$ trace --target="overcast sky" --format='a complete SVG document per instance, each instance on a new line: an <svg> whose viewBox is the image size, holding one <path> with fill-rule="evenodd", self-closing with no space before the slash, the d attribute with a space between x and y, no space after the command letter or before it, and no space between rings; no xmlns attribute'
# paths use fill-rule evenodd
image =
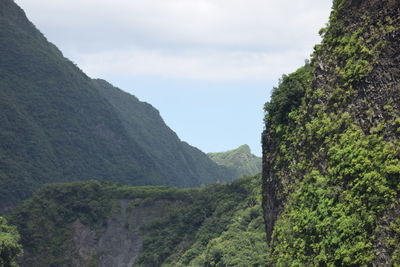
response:
<svg viewBox="0 0 400 267"><path fill-rule="evenodd" d="M320 41L318 31L328 20L332 0L120 0L15 0L25 11L28 17L45 35L48 39L59 47L66 56L76 63L91 77L105 79L124 90L133 94L159 109L165 121L182 139L206 152L225 151L246 143L250 145L255 154L261 155L260 135L263 128L263 105L269 98L272 87L276 86L282 74L292 72L302 65L312 52L314 45Z"/></svg>

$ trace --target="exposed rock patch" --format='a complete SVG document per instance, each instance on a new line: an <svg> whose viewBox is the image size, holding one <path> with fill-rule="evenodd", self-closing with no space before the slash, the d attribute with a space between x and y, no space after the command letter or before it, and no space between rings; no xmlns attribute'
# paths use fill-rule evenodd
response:
<svg viewBox="0 0 400 267"><path fill-rule="evenodd" d="M120 209L108 219L106 224L100 229L94 230L77 220L71 224L73 245L70 250L66 253L67 258L71 258L72 266L77 266L88 267L92 266L105 267L131 267L134 263L142 248L144 236L140 231L140 227L158 218L165 216L169 209L173 208L178 203L165 200L158 200L151 203L135 204L135 200L119 200Z"/></svg>

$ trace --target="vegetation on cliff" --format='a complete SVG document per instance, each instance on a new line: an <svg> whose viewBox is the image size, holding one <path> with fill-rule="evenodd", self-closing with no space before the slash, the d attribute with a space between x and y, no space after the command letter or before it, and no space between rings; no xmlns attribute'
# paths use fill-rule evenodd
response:
<svg viewBox="0 0 400 267"><path fill-rule="evenodd" d="M332 266L362 266L373 263L379 265L400 265L399 199L400 189L400 151L399 128L400 124L399 73L395 68L400 64L398 40L400 25L399 17L400 5L399 1L357 1L335 0L329 25L321 31L324 40L316 48L310 64L290 75L284 76L279 87L275 89L270 102L266 104L266 130L263 136L264 162L263 203L270 246L269 264L280 266L325 265Z"/></svg>
<svg viewBox="0 0 400 267"><path fill-rule="evenodd" d="M202 191L201 197L185 210L181 210L177 213L174 213L143 229L150 234L144 243L144 251L138 259L139 266L231 266L262 266L266 261L266 245L264 227L262 218L260 192L261 180L260 176L239 179L229 185L210 186Z"/></svg>
<svg viewBox="0 0 400 267"><path fill-rule="evenodd" d="M96 231L107 225L107 220L120 208L117 201L121 199L130 199L152 201L161 199L189 201L188 191L165 187L152 187L148 186L136 187L117 185L105 182L91 181L47 185L31 198L21 203L13 212L10 217L10 222L16 225L21 235L21 242L26 254L21 263L25 266L72 266L71 260L65 252L70 250L73 245L71 223L78 221Z"/></svg>

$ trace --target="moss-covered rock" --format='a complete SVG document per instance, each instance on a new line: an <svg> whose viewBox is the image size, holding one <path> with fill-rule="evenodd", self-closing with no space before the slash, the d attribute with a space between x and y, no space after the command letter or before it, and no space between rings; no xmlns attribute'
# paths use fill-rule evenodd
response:
<svg viewBox="0 0 400 267"><path fill-rule="evenodd" d="M316 47L310 63L311 80L304 90L304 95L295 108L287 110L280 98L273 98L266 106L266 130L263 136L264 158L263 204L268 236L271 244L270 264L281 266L325 265L336 266L393 265L398 264L398 252L400 245L397 224L399 218L400 146L399 134L400 102L400 61L398 40L400 32L400 1L365 1L335 0L329 25L320 31L324 40ZM275 91L275 95L288 95L293 91L298 91L298 85L289 85L289 91L283 81ZM299 71L286 77L303 80L299 84L307 84L307 76L299 77ZM273 105L275 110L281 110L278 116L271 112ZM284 118L279 120L272 119L280 116Z"/></svg>

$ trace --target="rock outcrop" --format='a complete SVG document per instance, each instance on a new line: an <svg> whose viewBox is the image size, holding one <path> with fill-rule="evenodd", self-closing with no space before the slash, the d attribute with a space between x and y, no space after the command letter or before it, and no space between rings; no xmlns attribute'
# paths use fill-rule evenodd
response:
<svg viewBox="0 0 400 267"><path fill-rule="evenodd" d="M133 201L122 199L119 202L120 206L115 213L109 218L104 226L97 230L92 229L88 226L81 223L79 219L76 220L71 224L73 245L69 247L67 252L65 253L66 257L72 260L72 266L90 266L94 265L100 267L128 267L132 266L139 255L142 251L145 234L140 231L141 227L165 216L171 209L177 205L177 202L165 200L159 200L152 203L136 206Z"/></svg>

